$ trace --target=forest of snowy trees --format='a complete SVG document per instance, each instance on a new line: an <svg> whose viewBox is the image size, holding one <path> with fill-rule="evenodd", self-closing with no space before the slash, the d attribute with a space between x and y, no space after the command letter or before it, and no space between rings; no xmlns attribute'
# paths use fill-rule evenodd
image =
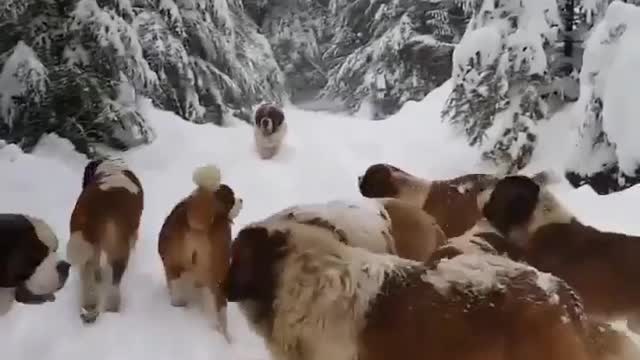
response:
<svg viewBox="0 0 640 360"><path fill-rule="evenodd" d="M340 110L352 113L365 110L372 119L384 119L397 112L406 101L423 99L428 93L451 78L453 89L442 111L443 119L466 136L469 143L505 174L527 167L537 143L537 126L571 103L583 108L583 122L579 127L579 148L567 167L566 177L576 186L587 182L602 194L622 189L640 180L640 152L608 118L628 125L630 115L612 108L625 106L630 93L606 96L603 83L617 71L601 67L603 51L633 62L633 54L622 54L638 31L633 19L636 0L591 0L0 0L0 138L30 151L43 134L53 132L71 141L78 150L91 156L97 143L123 150L153 141L154 133L139 113L140 99L150 98L157 107L174 112L190 122L224 124L230 115L249 121L256 105L264 101L282 103L326 99Z"/></svg>

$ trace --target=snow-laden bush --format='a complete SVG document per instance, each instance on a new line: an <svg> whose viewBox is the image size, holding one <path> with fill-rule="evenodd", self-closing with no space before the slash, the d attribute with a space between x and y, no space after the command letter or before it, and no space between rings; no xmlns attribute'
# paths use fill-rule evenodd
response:
<svg viewBox="0 0 640 360"><path fill-rule="evenodd" d="M640 97L639 93L640 83L640 49L637 44L640 37L640 7L616 1L610 5L603 19L596 27L587 42L580 76L581 90L577 106L583 113L578 142L567 166L567 177L575 187L588 183L597 193L604 194L622 190L640 182L640 142L636 139L640 131L639 111Z"/></svg>
<svg viewBox="0 0 640 360"><path fill-rule="evenodd" d="M465 5L473 10L473 15L463 38L454 51L452 77L454 84L453 90L443 110L443 118L459 130L466 133L470 144L481 148L484 159L491 160L505 172L513 172L522 168L528 163L537 141L536 123L547 117L547 108L544 97L551 81L548 69L548 57L556 38L560 20L556 0L468 0Z"/></svg>

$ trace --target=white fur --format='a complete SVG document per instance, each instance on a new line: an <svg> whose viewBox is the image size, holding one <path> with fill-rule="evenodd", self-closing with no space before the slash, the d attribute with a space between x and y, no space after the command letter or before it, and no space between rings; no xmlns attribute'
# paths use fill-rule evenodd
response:
<svg viewBox="0 0 640 360"><path fill-rule="evenodd" d="M254 126L254 136L255 144L259 154L262 159L269 159L276 155L280 149L283 143L288 130L287 122L285 120L275 132L270 135L265 136L259 126Z"/></svg>
<svg viewBox="0 0 640 360"><path fill-rule="evenodd" d="M7 314L11 309L13 305L15 298L15 292L14 288L0 288L0 316Z"/></svg>
<svg viewBox="0 0 640 360"><path fill-rule="evenodd" d="M357 201L335 200L323 203L313 203L303 204L287 208L269 217L268 219L288 220L303 223L318 218L330 224L346 238L348 245L363 248L376 253L386 253L394 248L393 239L391 232L391 222L390 217L381 200L364 198ZM338 233L330 232L334 236L338 237ZM289 214L293 214L293 218L289 219Z"/></svg>
<svg viewBox="0 0 640 360"><path fill-rule="evenodd" d="M113 173L100 178L99 183L99 188L104 191L115 188L123 188L133 194L137 194L140 192L140 188L128 177L123 173Z"/></svg>
<svg viewBox="0 0 640 360"><path fill-rule="evenodd" d="M127 165L122 159L116 158L104 160L97 166L96 170L96 174L105 175L115 174L120 173L128 169Z"/></svg>
<svg viewBox="0 0 640 360"><path fill-rule="evenodd" d="M66 254L67 259L72 266L80 266L85 264L92 257L94 249L92 245L85 239L83 233L80 231L76 231L71 234L69 240L67 243Z"/></svg>
<svg viewBox="0 0 640 360"><path fill-rule="evenodd" d="M196 168L193 173L192 178L194 183L197 187L202 188L209 191L215 191L219 188L221 181L221 172L219 168L214 165L209 164Z"/></svg>
<svg viewBox="0 0 640 360"><path fill-rule="evenodd" d="M229 213L229 219L232 220L236 218L239 214L243 207L243 200L240 198L236 198L233 206Z"/></svg>
<svg viewBox="0 0 640 360"><path fill-rule="evenodd" d="M431 189L432 182L412 175L408 175L398 172L392 171L392 176L398 188L398 194L394 198L401 200L422 208L429 196Z"/></svg>
<svg viewBox="0 0 640 360"><path fill-rule="evenodd" d="M45 295L54 293L59 287L61 285L60 276L57 270L57 266L61 259L59 258L58 254L54 252L50 252L48 256L43 260L32 275L25 283L26 288L32 293L36 295Z"/></svg>
<svg viewBox="0 0 640 360"><path fill-rule="evenodd" d="M292 223L272 221L261 224L272 230L278 229L288 231L290 235L289 239L292 250L285 261L276 292L275 315L272 336L267 339L268 345L276 360L288 360L301 359L297 345L301 345L306 350L304 359L319 360L323 359L342 360L353 360L357 358L356 349L358 332L364 324L364 318L372 300L377 296L384 281L389 273L402 274L404 267L419 264L393 256L375 254L362 249L344 245L338 242L323 229ZM249 310L248 306L241 304L241 308L245 311Z"/></svg>
<svg viewBox="0 0 640 360"><path fill-rule="evenodd" d="M45 244L50 250L55 252L58 248L59 242L57 237L49 225L41 219L26 215L25 217L33 226L35 230L37 236L39 240Z"/></svg>

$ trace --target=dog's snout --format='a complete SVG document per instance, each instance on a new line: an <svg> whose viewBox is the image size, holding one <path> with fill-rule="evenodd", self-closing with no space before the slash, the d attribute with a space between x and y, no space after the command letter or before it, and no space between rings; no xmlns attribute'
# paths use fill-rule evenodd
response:
<svg viewBox="0 0 640 360"><path fill-rule="evenodd" d="M56 269L57 271L61 276L62 277L66 279L68 277L71 265L68 262L64 261L59 261L56 266Z"/></svg>
<svg viewBox="0 0 640 360"><path fill-rule="evenodd" d="M362 176L358 176L358 183L359 185L362 184L363 176L361 175Z"/></svg>

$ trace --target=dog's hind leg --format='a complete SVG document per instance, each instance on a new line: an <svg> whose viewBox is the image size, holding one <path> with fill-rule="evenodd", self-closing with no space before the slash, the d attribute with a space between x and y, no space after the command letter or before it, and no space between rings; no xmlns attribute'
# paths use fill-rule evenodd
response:
<svg viewBox="0 0 640 360"><path fill-rule="evenodd" d="M85 324L95 323L99 315L99 285L102 276L99 267L99 259L95 256L80 267L81 295L81 308L80 317Z"/></svg>
<svg viewBox="0 0 640 360"><path fill-rule="evenodd" d="M108 312L119 312L121 305L121 293L120 288L122 279L128 264L128 256L124 256L117 259L110 259L108 266L110 269L110 276L106 285L107 286L105 310Z"/></svg>

